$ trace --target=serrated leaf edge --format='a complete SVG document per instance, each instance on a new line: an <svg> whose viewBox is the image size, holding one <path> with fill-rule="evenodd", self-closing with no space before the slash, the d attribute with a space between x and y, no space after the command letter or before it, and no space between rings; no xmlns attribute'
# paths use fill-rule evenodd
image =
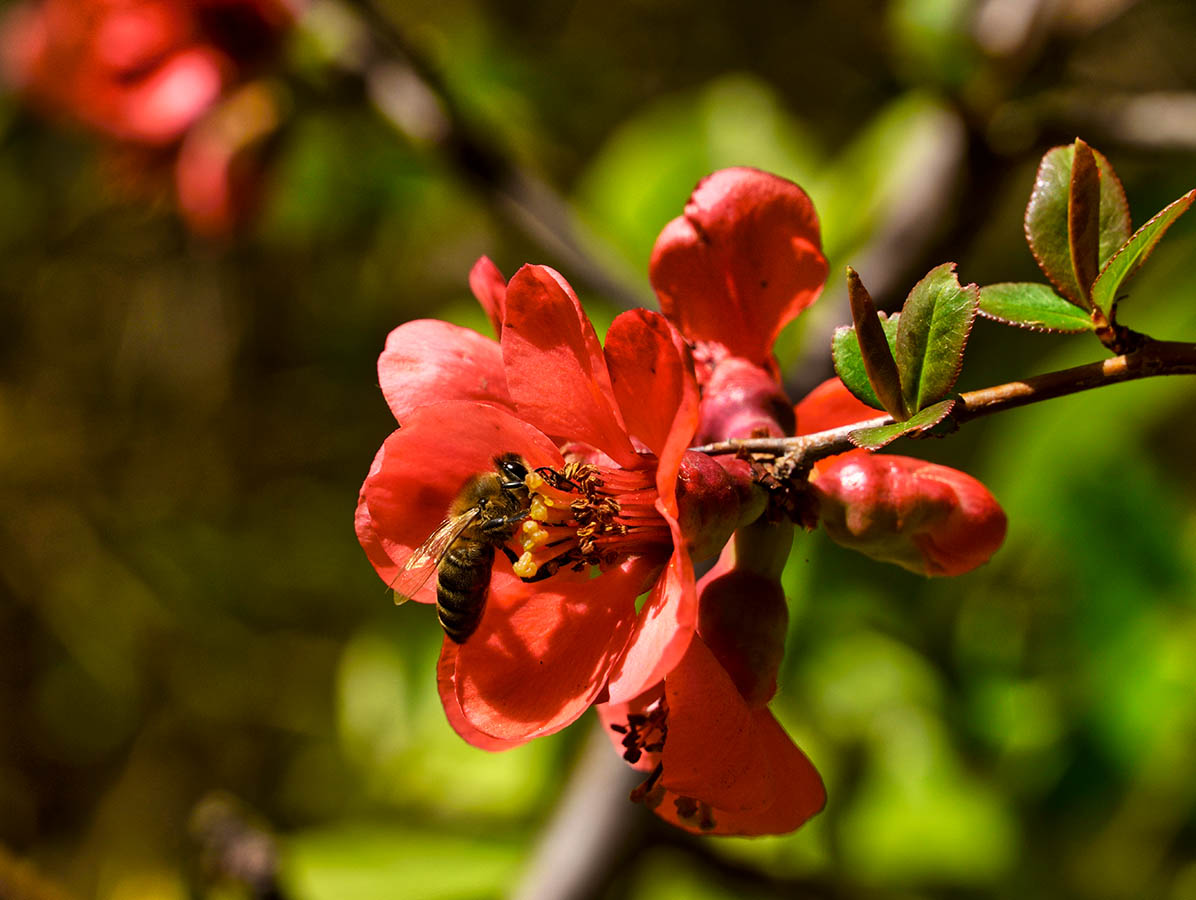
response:
<svg viewBox="0 0 1196 900"><path fill-rule="evenodd" d="M858 448L874 451L881 449L901 437L911 436L925 432L939 425L952 411L957 401L956 396L936 401L944 406L942 412L930 422L913 425L905 430L899 431L891 437L878 444L872 444L864 443L859 436L867 432L880 428L889 428L893 425L909 425L908 420L904 422L895 422L890 425L874 426L870 428L849 432L847 436L849 441ZM933 404L918 412L922 413L938 404Z"/></svg>
<svg viewBox="0 0 1196 900"><path fill-rule="evenodd" d="M977 316L994 322L1028 331L1043 333L1070 334L1081 334L1095 329L1092 325L1074 329L1065 329L1049 326L1016 321L988 312L980 305L977 310ZM1008 284L1020 284L1024 282L998 282L983 287L996 287ZM1061 299L1067 300L1059 294Z"/></svg>
<svg viewBox="0 0 1196 900"><path fill-rule="evenodd" d="M1094 296L1096 287L1105 273L1112 265L1129 247L1134 241L1138 234L1146 230L1157 220L1183 201L1187 200L1187 206L1155 236L1152 247L1139 259L1132 269L1128 270L1119 283L1118 288L1129 280L1147 260L1154 251L1155 247L1180 217L1190 209L1196 201L1196 189L1193 189L1166 205L1137 229L1117 251L1112 254L1101 269L1093 286Z"/></svg>
<svg viewBox="0 0 1196 900"><path fill-rule="evenodd" d="M947 262L934 267L914 285L907 296L906 303L921 284L931 278L934 273L941 269L947 269L955 285L962 291L973 293L972 313L967 320L967 326L963 335L959 354L944 393L929 403L919 405L907 396L906 401L909 410L910 416L916 415L920 411L933 405L946 397L954 387L962 371L963 359L979 309L979 287L974 281L962 286L959 281L957 271L957 262ZM925 369L925 354L918 369L916 391L913 400L917 400L920 394ZM903 303L902 313L906 309Z"/></svg>

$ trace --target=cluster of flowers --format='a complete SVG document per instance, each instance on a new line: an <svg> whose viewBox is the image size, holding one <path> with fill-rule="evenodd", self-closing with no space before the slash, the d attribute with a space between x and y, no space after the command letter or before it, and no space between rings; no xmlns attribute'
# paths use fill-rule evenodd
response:
<svg viewBox="0 0 1196 900"><path fill-rule="evenodd" d="M794 407L780 386L772 345L780 329L818 297L827 273L815 210L799 186L757 170L738 168L715 172L697 187L682 215L664 229L653 252L650 275L664 314L636 308L617 316L602 346L568 283L549 267L526 265L507 282L488 259L477 262L469 281L498 334L498 341L434 319L409 322L391 332L379 362L380 385L400 427L385 440L361 489L355 521L359 540L382 579L391 585L470 476L493 469L495 453L518 453L539 474L528 478L533 510L517 564L497 558L481 625L463 644L445 639L438 669L439 690L449 722L464 739L483 749L500 750L558 730L594 706L620 754L647 777L631 796L665 819L694 833L783 834L821 810L826 797L820 776L770 712L788 619L779 574L792 531L760 524L766 494L749 459L696 453L689 447L723 439L808 433L877 416L833 379ZM959 574L987 560L1004 538L1005 516L985 487L961 472L912 459L856 451L821 462L810 477L820 520L836 540L930 576ZM699 579L693 566L718 556L717 564ZM433 603L434 587L427 584L413 598ZM751 541L731 539L750 527Z"/></svg>
<svg viewBox="0 0 1196 900"><path fill-rule="evenodd" d="M258 155L264 140L279 125L278 103L269 88L250 79L275 55L296 14L289 0L33 0L10 9L0 30L0 49L6 81L46 114L74 121L110 139L116 149L115 159L127 185L137 188L158 185L171 170L179 211L192 229L203 234L224 234L243 221L255 206L260 178Z"/></svg>

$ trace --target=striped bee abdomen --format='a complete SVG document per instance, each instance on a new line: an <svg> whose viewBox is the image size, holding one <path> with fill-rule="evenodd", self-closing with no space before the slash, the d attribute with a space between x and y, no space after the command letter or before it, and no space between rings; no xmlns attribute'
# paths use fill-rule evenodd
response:
<svg viewBox="0 0 1196 900"><path fill-rule="evenodd" d="M483 615L496 549L490 542L474 540L462 534L442 560L438 570L437 607L439 620L447 636L456 643L463 643L477 628Z"/></svg>

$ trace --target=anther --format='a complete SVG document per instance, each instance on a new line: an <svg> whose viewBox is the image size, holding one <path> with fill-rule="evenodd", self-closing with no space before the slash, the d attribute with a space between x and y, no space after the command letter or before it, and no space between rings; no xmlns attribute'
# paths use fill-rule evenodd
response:
<svg viewBox="0 0 1196 900"><path fill-rule="evenodd" d="M534 561L532 552L528 549L520 557L518 561L514 564L512 568L515 574L521 578L526 579L534 577L537 573L538 569L538 564Z"/></svg>

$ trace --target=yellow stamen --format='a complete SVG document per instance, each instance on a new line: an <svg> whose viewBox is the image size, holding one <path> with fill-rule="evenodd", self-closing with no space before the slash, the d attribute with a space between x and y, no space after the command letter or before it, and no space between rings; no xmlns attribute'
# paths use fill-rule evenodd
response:
<svg viewBox="0 0 1196 900"><path fill-rule="evenodd" d="M550 533L535 520L528 519L524 521L522 526L523 536L521 541L521 545L525 551L530 551L547 542L550 537Z"/></svg>
<svg viewBox="0 0 1196 900"><path fill-rule="evenodd" d="M516 575L523 579L534 577L538 570L538 564L534 561L531 551L525 551L513 566L513 570Z"/></svg>

